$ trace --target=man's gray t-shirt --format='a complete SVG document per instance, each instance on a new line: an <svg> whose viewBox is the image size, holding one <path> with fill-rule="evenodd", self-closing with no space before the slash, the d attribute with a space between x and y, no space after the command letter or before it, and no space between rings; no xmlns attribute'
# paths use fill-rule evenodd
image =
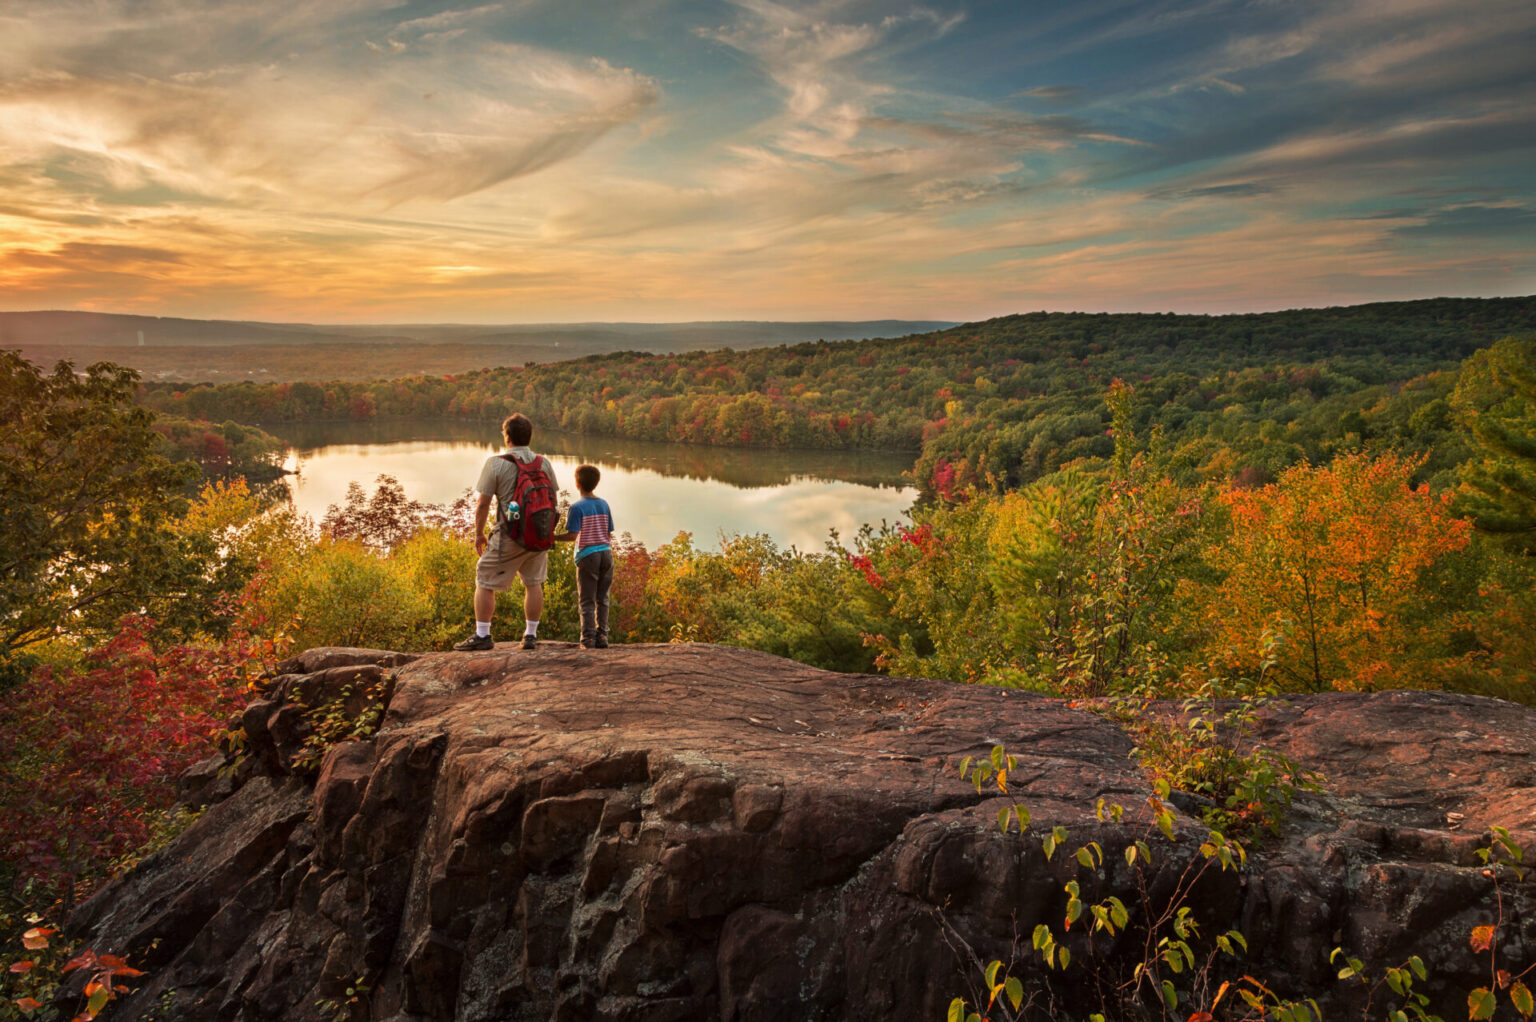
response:
<svg viewBox="0 0 1536 1022"><path fill-rule="evenodd" d="M495 497L498 503L497 515L512 501L518 469L498 454L488 458L484 464L475 488L479 494ZM524 464L531 463L536 457L543 458L543 468L554 491L559 493L559 485L549 458L534 454L528 446L507 448L503 453L511 455Z"/></svg>

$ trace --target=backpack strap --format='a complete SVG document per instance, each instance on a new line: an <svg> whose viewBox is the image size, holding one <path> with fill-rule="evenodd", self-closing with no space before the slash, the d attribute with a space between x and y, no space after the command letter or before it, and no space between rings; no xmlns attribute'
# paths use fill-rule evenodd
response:
<svg viewBox="0 0 1536 1022"><path fill-rule="evenodd" d="M528 462L523 462L512 455L506 453L502 453L495 456L506 461L519 470L539 468L545 459L543 455L535 455L534 461Z"/></svg>

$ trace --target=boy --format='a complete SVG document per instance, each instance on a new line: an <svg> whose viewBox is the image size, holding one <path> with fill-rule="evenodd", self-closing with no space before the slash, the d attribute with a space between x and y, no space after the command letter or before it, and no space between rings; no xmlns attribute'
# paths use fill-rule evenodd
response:
<svg viewBox="0 0 1536 1022"><path fill-rule="evenodd" d="M600 478L600 471L593 465L583 464L576 469L575 478L581 499L571 505L567 515L566 532L555 536L555 540L575 542L574 555L577 571L578 597L582 629L581 647L591 649L607 648L609 595L613 574L613 558L610 542L613 529L610 508L606 501L593 495Z"/></svg>

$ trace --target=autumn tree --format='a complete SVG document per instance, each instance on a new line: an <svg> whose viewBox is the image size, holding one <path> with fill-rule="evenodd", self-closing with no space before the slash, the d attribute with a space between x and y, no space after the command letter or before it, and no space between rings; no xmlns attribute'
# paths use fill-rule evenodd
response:
<svg viewBox="0 0 1536 1022"><path fill-rule="evenodd" d="M26 648L58 634L101 635L124 613L167 611L203 579L207 555L170 526L187 508L181 488L198 474L194 464L173 464L156 453L160 438L153 428L154 413L131 405L138 379L135 371L99 362L79 374L65 361L48 374L13 352L0 352L0 533L6 537L0 564L0 669Z"/></svg>
<svg viewBox="0 0 1536 1022"><path fill-rule="evenodd" d="M1424 684L1452 653L1437 627L1438 587L1429 584L1433 572L1469 543L1470 524L1450 514L1447 497L1411 484L1419 459L1355 454L1338 457L1329 467L1296 466L1284 472L1276 483L1256 489L1228 488L1219 499L1230 515L1230 531L1206 553L1225 578L1209 592L1204 614L1216 649L1227 651L1231 667L1252 668L1270 645L1282 684L1305 690L1365 689Z"/></svg>
<svg viewBox="0 0 1536 1022"><path fill-rule="evenodd" d="M1172 481L1159 434L1153 433L1143 445L1133 430L1134 389L1117 379L1106 396L1115 448L1107 479L1071 469L1003 498L993 530L990 572L1000 617L1009 625L1012 646L1036 653L1037 670L1067 695L1097 695L1158 684L1165 655L1177 630L1170 620L1169 599L1194 560L1203 505L1199 495Z"/></svg>
<svg viewBox="0 0 1536 1022"><path fill-rule="evenodd" d="M333 540L353 540L375 551L386 552L397 548L417 532L429 528L446 528L453 517L453 509L409 499L398 479L383 473L376 478L374 491L370 496L357 481L350 482L344 504L329 506L320 524L321 532Z"/></svg>

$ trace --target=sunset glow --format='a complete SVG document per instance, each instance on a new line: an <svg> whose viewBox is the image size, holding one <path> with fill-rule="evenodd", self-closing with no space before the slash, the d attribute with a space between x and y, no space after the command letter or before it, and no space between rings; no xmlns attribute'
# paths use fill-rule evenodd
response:
<svg viewBox="0 0 1536 1022"><path fill-rule="evenodd" d="M227 319L430 322L984 317L1034 309L1225 312L1446 295L1536 293L1536 6L1524 0L1329 0L1307 3L943 0L925 4L508 0L496 3L41 0L0 6L0 309L84 309Z"/></svg>

